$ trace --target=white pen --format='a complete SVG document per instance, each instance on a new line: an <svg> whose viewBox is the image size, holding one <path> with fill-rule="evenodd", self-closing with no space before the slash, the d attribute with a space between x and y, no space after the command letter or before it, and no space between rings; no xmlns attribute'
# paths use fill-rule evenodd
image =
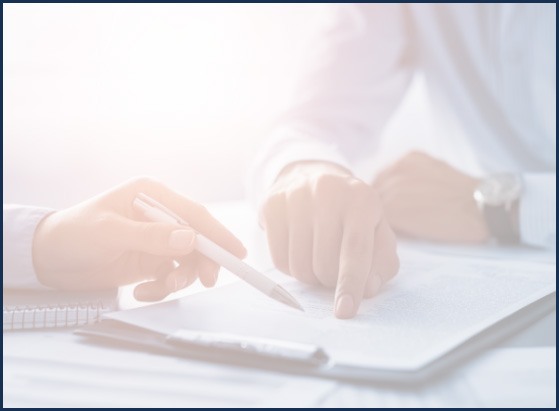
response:
<svg viewBox="0 0 559 411"><path fill-rule="evenodd" d="M282 303L294 308L304 311L299 302L282 287L235 256L200 233L196 233L195 249L199 252L230 271L244 281L268 296ZM140 212L148 219L155 222L166 222L175 223L180 225L189 226L189 224L178 215L160 203L143 193L139 193L133 201L133 205L136 210Z"/></svg>

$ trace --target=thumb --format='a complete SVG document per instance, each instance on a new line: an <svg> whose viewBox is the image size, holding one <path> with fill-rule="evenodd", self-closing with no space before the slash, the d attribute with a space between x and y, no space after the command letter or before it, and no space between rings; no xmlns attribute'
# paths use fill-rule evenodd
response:
<svg viewBox="0 0 559 411"><path fill-rule="evenodd" d="M155 255L168 256L186 255L192 252L194 248L196 236L195 231L190 228L167 223L151 222L143 222L131 220L123 218L116 218L110 230L110 235L106 236L106 241L112 246L124 250L137 251Z"/></svg>

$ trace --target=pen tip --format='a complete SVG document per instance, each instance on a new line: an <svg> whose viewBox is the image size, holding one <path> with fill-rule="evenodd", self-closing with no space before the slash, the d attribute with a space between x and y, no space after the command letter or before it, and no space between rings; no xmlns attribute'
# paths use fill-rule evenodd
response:
<svg viewBox="0 0 559 411"><path fill-rule="evenodd" d="M284 289L280 286L277 286L274 290L272 297L278 301L284 304L303 312L305 311L299 302L290 294Z"/></svg>
<svg viewBox="0 0 559 411"><path fill-rule="evenodd" d="M293 300L291 305L294 309L295 308L302 312L305 312L304 308L303 308L299 302L294 299Z"/></svg>

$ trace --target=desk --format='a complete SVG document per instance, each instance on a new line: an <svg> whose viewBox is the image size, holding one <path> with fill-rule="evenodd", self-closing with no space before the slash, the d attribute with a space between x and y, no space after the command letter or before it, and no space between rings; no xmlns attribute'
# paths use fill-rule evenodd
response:
<svg viewBox="0 0 559 411"><path fill-rule="evenodd" d="M556 370L555 311L516 336L481 354L468 363L449 372L442 379L417 387L406 388L373 384L355 384L308 377L302 377L155 355L143 352L122 350L117 347L87 344L67 330L16 332L3 334L3 406L65 406L190 407L259 406L384 407L525 406L556 406ZM215 204L209 209L247 244L250 251L248 262L260 268L271 266L265 243L247 206L242 203ZM123 290L122 307L132 307L138 305L131 297L131 291L129 287ZM219 281L220 286L236 280L231 274L223 273ZM184 294L200 291L201 287L197 285L180 292ZM536 254L534 258L548 258Z"/></svg>

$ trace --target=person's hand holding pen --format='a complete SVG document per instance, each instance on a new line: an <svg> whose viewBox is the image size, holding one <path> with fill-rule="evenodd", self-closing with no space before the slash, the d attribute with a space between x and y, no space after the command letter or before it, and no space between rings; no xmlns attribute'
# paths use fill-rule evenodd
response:
<svg viewBox="0 0 559 411"><path fill-rule="evenodd" d="M135 288L135 297L141 300L159 300L171 293L192 284L198 277L205 286L214 286L220 268L218 264L194 250L196 232L201 233L239 258L244 258L246 251L241 242L208 212L203 206L188 199L159 183L147 178L139 178L122 185L73 207L50 214L39 225L35 233L33 244L33 263L39 280L46 286L62 289L101 289L144 281ZM148 221L142 214L133 208L133 200L140 191L172 207L191 227L171 223Z"/></svg>

